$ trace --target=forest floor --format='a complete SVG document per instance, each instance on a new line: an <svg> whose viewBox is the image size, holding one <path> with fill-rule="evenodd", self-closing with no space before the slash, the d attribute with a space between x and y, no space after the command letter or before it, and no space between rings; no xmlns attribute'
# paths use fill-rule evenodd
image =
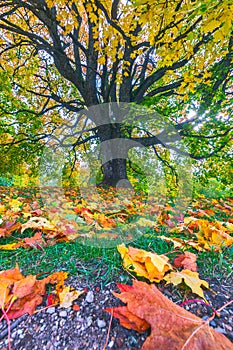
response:
<svg viewBox="0 0 233 350"><path fill-rule="evenodd" d="M5 190L0 193L1 202L0 207L0 238L2 245L0 251L0 270L12 269L18 263L24 275L50 273L57 271L69 271L69 276L64 283L78 290L85 291L69 308L62 308L58 305L47 307L47 301L46 297L33 315L24 315L11 321L10 335L5 318L0 323L0 349L4 350L9 349L9 335L12 350L51 350L55 349L62 350L103 350L108 349L139 350L150 333L150 329L140 334L133 330L127 329L121 326L118 319L112 317L105 309L114 306L123 305L111 292L119 292L117 283L131 284L136 275L123 268L121 259L116 247L93 247L79 243L77 239L73 240L65 239L59 234L56 238L56 244L49 244L48 227L40 230L44 233L43 241L34 243L26 238L33 238L36 230L28 223L31 217L46 217L38 196L31 191ZM162 280L156 284L157 288L168 298L178 305L185 301L190 300L183 307L204 320L212 315L212 311L207 304L216 310L225 305L220 314L210 321L210 326L224 335L233 342L233 322L232 285L233 280L232 271L232 245L221 249L203 250L190 248L197 256L197 264L200 277L209 283L209 289L204 290L206 305L196 301L198 297L186 286L182 285L178 286L168 285ZM166 227L174 229L174 223L172 211L161 219L159 230L157 226L141 228L143 234L135 241L130 242L130 237L127 242L138 248L162 254L168 254L171 260L179 253L179 249L174 250L173 243L165 242L157 237L162 234L171 237ZM232 220L233 200L228 198L219 200L203 199L194 203L188 210L188 215L197 219L217 222L222 228L227 223L231 230ZM93 208L85 207L83 202L75 205L75 213L80 215L83 230L93 224L93 217L106 232L106 226L111 229L110 215L105 217L100 216L100 211L94 217ZM22 232L22 225L27 224L24 233L10 228L20 222ZM128 211L123 212L124 221L127 214L136 215L132 207L128 206ZM11 246L11 250L4 249L4 245L11 245L16 242L22 246ZM183 237L181 232L171 235L178 238ZM151 225L147 214L144 224ZM140 207L140 218L146 205ZM70 234L66 225L66 237ZM55 202L54 209L59 205ZM202 246L199 241L197 248ZM139 279L146 281L145 277Z"/></svg>

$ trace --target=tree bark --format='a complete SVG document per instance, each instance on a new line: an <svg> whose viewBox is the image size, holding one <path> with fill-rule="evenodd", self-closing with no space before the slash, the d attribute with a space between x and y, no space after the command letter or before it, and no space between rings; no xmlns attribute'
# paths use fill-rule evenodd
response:
<svg viewBox="0 0 233 350"><path fill-rule="evenodd" d="M100 153L102 161L102 165L103 179L99 186L114 187L132 188L127 176L127 167L128 149L124 142L122 142L126 139L122 136L121 128L121 124L115 124L111 123L109 124L101 125L98 129L98 133L101 144Z"/></svg>
<svg viewBox="0 0 233 350"><path fill-rule="evenodd" d="M119 159L114 159L109 161L109 162L104 163L102 168L103 170L103 179L101 183L99 185L108 187L110 186L115 188L118 187L129 188L133 187L131 186L127 176L126 161L126 159L122 159L118 158Z"/></svg>

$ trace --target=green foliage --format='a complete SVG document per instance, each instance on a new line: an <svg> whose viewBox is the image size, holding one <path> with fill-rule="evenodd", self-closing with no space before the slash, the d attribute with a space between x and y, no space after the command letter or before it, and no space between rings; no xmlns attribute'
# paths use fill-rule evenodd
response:
<svg viewBox="0 0 233 350"><path fill-rule="evenodd" d="M197 197L202 196L200 197L207 198L220 198L233 197L233 186L227 185L229 186L227 186L220 182L215 178L209 178L205 184L200 183L197 178L194 184L194 196Z"/></svg>
<svg viewBox="0 0 233 350"><path fill-rule="evenodd" d="M0 186L11 186L13 184L13 180L8 178L4 176L0 176Z"/></svg>

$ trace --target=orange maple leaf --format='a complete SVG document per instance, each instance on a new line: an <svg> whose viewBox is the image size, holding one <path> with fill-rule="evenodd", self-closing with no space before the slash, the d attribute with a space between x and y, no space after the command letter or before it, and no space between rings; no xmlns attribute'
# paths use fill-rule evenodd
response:
<svg viewBox="0 0 233 350"><path fill-rule="evenodd" d="M36 279L36 276L30 275L24 277L20 271L18 264L14 269L10 270L0 271L0 305L3 310L7 310L11 303L11 306L7 313L8 320L14 319L19 317L27 313L32 316L37 306L41 304L43 300L43 296L46 291L46 285L50 283L53 284L57 283L62 284L67 276L67 273L63 272L55 273L43 279L39 280ZM12 304L12 299L14 301Z"/></svg>
<svg viewBox="0 0 233 350"><path fill-rule="evenodd" d="M112 292L118 298L126 304L126 306L108 308L104 310L119 318L121 325L140 331L146 330L149 323L151 329L151 333L142 346L141 350L162 350L166 349L179 350L232 350L232 343L222 334L217 332L211 327L209 327L208 322L203 320L175 304L161 293L153 284L149 285L134 279L133 284L130 288L122 288L122 285L117 285L121 291L121 294Z"/></svg>

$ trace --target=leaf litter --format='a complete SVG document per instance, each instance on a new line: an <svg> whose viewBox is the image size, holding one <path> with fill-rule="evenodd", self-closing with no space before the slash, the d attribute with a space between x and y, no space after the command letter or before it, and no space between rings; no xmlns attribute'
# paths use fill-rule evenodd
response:
<svg viewBox="0 0 233 350"><path fill-rule="evenodd" d="M196 211L189 209L189 217L178 216L169 205L157 218L156 224L153 217L148 217L148 208L143 212L141 202L137 200L137 205L128 205L127 210L113 212L109 216L100 212L94 204L90 209L83 201L79 201L78 197L70 204L57 203L48 215L47 209L41 206L37 196L30 204L28 198L18 197L18 199L11 199L11 194L4 194L0 217L0 237L14 240L15 231L24 237L17 237L17 241L1 245L0 249L13 250L20 247L32 249L39 249L63 240L67 242L87 234L89 230L100 231L103 238L108 238L108 230L126 222L130 216L139 212L134 208L141 208L135 225L142 227L146 226L157 232L160 226L166 226L170 231L170 237L160 235L160 238L174 243L175 248L184 250L191 246L200 251L207 251L213 248L217 251L221 251L225 247L232 245L232 224L230 215L232 214L232 201L229 200L227 205L214 202L213 209L201 209L202 203L196 205ZM65 272L55 273L40 280L31 275L24 277L17 266L14 270L16 280L11 281L12 275L11 270L0 272L0 289L2 312L2 316L7 322L26 313L32 315L42 302L47 284L57 284L56 288L47 298L48 306L59 304L66 308L70 308L74 301L83 293L63 284L66 277ZM180 253L175 259L172 265L167 256L141 250L123 244L117 247L122 258L124 268L139 277L158 283L163 280L174 285L186 284L195 293L206 301L203 290L209 287L207 282L199 279L196 263L196 255L189 252ZM132 328L140 332L149 328L151 324L148 320L140 317L140 313L132 313L131 309L120 307L117 312L121 315L121 320L126 326L129 318L134 325ZM222 222L210 222L211 215L215 215L215 210L222 211L226 214ZM219 337L207 330L202 322L198 331L192 330L196 333L202 334L204 329L216 342ZM59 217L59 211L61 206L65 207L67 211L66 219ZM35 232L32 237L25 237L25 233L29 229ZM188 349L186 342L191 344L196 338L196 334L191 343L189 335L183 346ZM178 238L181 233L186 235L188 239ZM149 337L147 343L150 344L153 337ZM149 208L152 214L154 208ZM76 304L72 307L79 309ZM136 309L141 308L136 304ZM155 316L154 311L149 311Z"/></svg>

